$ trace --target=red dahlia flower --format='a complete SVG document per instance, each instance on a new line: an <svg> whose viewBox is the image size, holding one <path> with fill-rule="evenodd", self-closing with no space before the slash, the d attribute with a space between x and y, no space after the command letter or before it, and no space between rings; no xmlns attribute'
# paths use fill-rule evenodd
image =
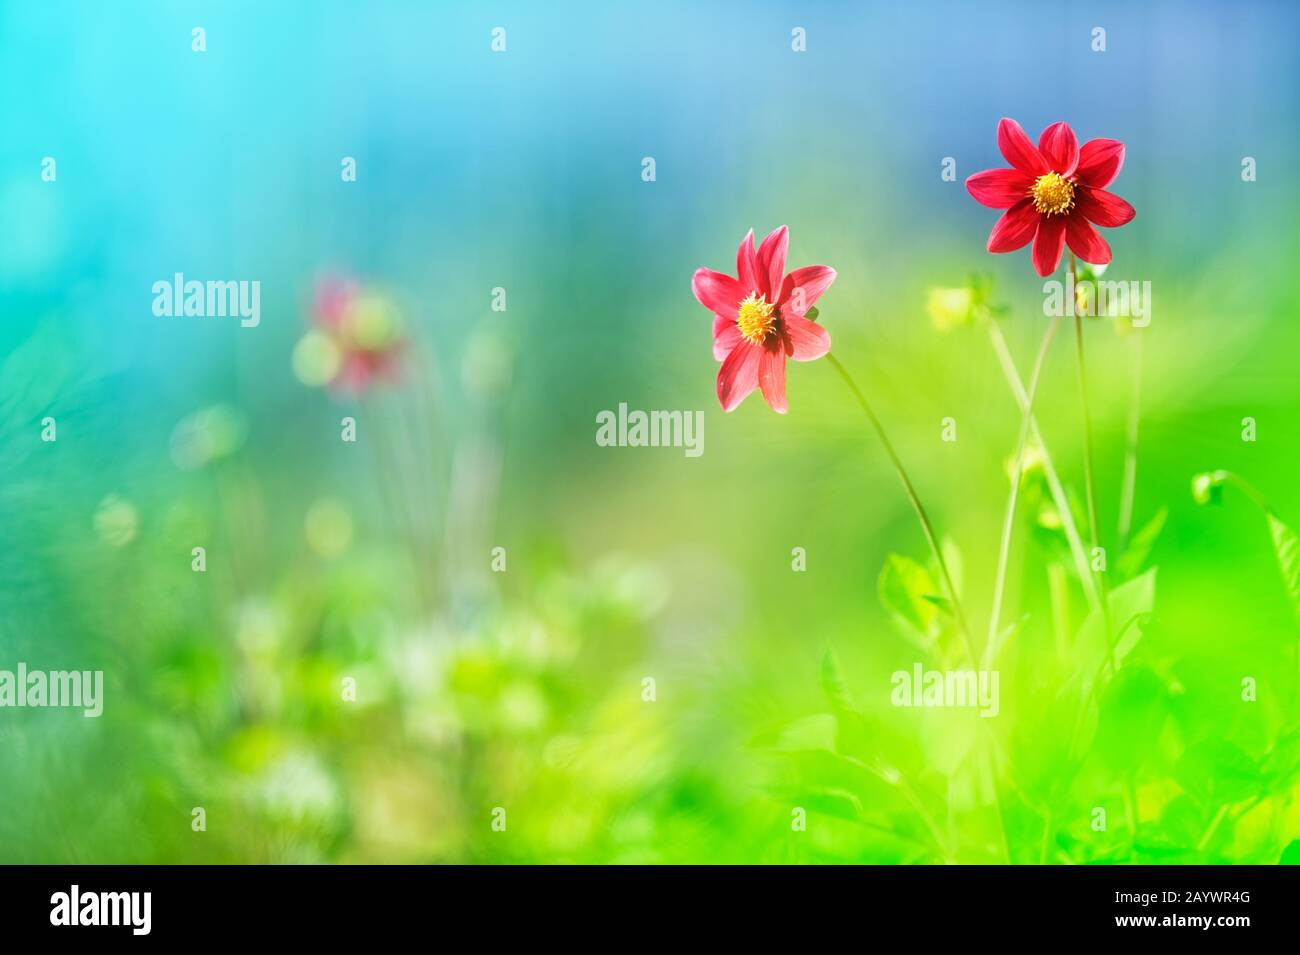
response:
<svg viewBox="0 0 1300 955"><path fill-rule="evenodd" d="M834 269L824 266L805 266L785 275L789 231L784 225L768 235L755 252L752 228L737 249L737 278L704 268L697 269L691 283L696 298L715 315L713 331L715 359L722 361L717 381L718 398L724 410L730 412L757 387L775 412L787 412L785 360L810 361L827 355L832 344L827 331L804 316L837 276Z"/></svg>
<svg viewBox="0 0 1300 955"><path fill-rule="evenodd" d="M1036 148L1018 123L1003 117L998 126L998 146L1012 168L987 170L968 177L966 184L971 195L984 206L1007 210L992 230L986 248L995 254L1018 250L1033 240L1032 260L1040 276L1050 276L1058 266L1065 243L1082 261L1099 266L1111 262L1111 250L1093 226L1116 227L1127 224L1136 214L1131 204L1104 190L1119 174L1124 158L1124 144L1110 139L1092 139L1081 147L1069 125L1060 121L1044 129Z"/></svg>

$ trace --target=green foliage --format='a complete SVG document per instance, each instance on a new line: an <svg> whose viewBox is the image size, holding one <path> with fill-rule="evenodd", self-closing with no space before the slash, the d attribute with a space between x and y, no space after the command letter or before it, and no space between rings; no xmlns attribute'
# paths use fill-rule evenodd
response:
<svg viewBox="0 0 1300 955"><path fill-rule="evenodd" d="M1300 539L1292 529L1270 511L1267 516L1270 533L1286 593L1294 613L1300 620Z"/></svg>
<svg viewBox="0 0 1300 955"><path fill-rule="evenodd" d="M902 627L903 631L926 649L930 649L939 634L939 614L936 600L942 600L938 587L929 572L915 560L899 554L891 554L886 560L877 581L877 590L882 604Z"/></svg>
<svg viewBox="0 0 1300 955"><path fill-rule="evenodd" d="M1257 792L1261 779L1259 767L1246 753L1230 741L1221 739L1210 739L1195 744L1186 750L1177 766L1176 777L1187 793L1208 809L1242 801Z"/></svg>
<svg viewBox="0 0 1300 955"><path fill-rule="evenodd" d="M1168 518L1169 510L1167 506L1162 506L1156 512L1153 517L1132 536L1126 549L1117 562L1116 569L1120 576L1130 579L1138 575L1146 564L1153 548Z"/></svg>

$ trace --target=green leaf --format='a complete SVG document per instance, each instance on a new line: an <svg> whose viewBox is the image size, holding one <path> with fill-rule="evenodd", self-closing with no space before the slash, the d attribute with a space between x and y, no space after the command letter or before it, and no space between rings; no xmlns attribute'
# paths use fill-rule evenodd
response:
<svg viewBox="0 0 1300 955"><path fill-rule="evenodd" d="M1300 731L1293 730L1281 734L1261 761L1261 770L1265 777L1265 787L1268 792L1279 793L1289 791L1297 774L1300 773Z"/></svg>
<svg viewBox="0 0 1300 955"><path fill-rule="evenodd" d="M820 311L814 306L807 309L804 317L810 321L816 321Z"/></svg>
<svg viewBox="0 0 1300 955"><path fill-rule="evenodd" d="M1286 865L1300 865L1300 840L1292 840L1284 850L1279 860L1279 864Z"/></svg>
<svg viewBox="0 0 1300 955"><path fill-rule="evenodd" d="M1300 619L1300 539L1292 529L1269 511L1267 515L1271 535L1287 595L1291 603L1294 614Z"/></svg>
<svg viewBox="0 0 1300 955"><path fill-rule="evenodd" d="M1259 786L1261 778L1260 770L1253 759L1232 742L1220 739L1209 739L1190 747L1179 761L1175 774L1180 785L1203 805L1216 806L1238 802L1255 794Z"/></svg>
<svg viewBox="0 0 1300 955"><path fill-rule="evenodd" d="M922 598L943 612L947 616L953 616L953 611L951 602L945 598L936 594L923 594Z"/></svg>
<svg viewBox="0 0 1300 955"><path fill-rule="evenodd" d="M877 583L879 599L887 610L928 648L937 634L938 609L930 598L939 596L934 580L926 569L913 559L897 554L890 554L886 559Z"/></svg>
<svg viewBox="0 0 1300 955"><path fill-rule="evenodd" d="M1092 611L1080 629L1076 652L1076 661L1086 678L1090 680L1106 659L1112 656L1120 665L1139 642L1154 605L1157 568L1153 567L1137 577L1120 585L1110 592L1108 603L1114 635L1107 635L1104 616L1098 611ZM1115 639L1114 651L1110 647L1110 639Z"/></svg>
<svg viewBox="0 0 1300 955"><path fill-rule="evenodd" d="M826 787L812 790L803 797L804 808L812 812L849 821L858 821L863 815L863 805L860 799L851 791L841 788Z"/></svg>
<svg viewBox="0 0 1300 955"><path fill-rule="evenodd" d="M1154 544L1165 524L1168 514L1168 506L1162 506L1148 523L1132 536L1124 553L1117 562L1117 571L1125 578L1135 577L1147 560Z"/></svg>
<svg viewBox="0 0 1300 955"><path fill-rule="evenodd" d="M823 691L835 713L856 713L857 709L845 682L839 660L833 649L828 648L823 655L820 671L820 678Z"/></svg>

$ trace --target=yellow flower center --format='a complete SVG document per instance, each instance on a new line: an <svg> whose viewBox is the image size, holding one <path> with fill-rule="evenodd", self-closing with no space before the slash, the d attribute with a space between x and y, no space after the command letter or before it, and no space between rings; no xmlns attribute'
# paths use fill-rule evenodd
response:
<svg viewBox="0 0 1300 955"><path fill-rule="evenodd" d="M1075 199L1075 184L1070 180L1054 172L1050 172L1037 178L1031 191L1034 207L1038 212L1050 215L1067 213L1073 207Z"/></svg>
<svg viewBox="0 0 1300 955"><path fill-rule="evenodd" d="M772 331L775 323L775 306L767 303L764 297L752 292L739 306L737 318L737 327L744 338L754 344L762 344Z"/></svg>

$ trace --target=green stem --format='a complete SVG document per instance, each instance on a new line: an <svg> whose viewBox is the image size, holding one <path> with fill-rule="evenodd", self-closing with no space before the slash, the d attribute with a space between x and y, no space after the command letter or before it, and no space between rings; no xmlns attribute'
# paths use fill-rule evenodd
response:
<svg viewBox="0 0 1300 955"><path fill-rule="evenodd" d="M994 806L998 819L1002 850L1007 864L1012 865L1013 861L1008 837L1005 812L1002 798L998 785L998 777L991 753L986 750L984 755L988 781L994 797Z"/></svg>
<svg viewBox="0 0 1300 955"><path fill-rule="evenodd" d="M962 636L966 652L970 659L972 666L976 665L977 658L973 650L967 619L938 540L926 511L902 462L881 423L861 389L857 385L849 373L833 354L828 354L827 359L840 375L856 399L871 424L900 479L909 500L918 517L923 533L935 559L951 600L955 617Z"/></svg>
<svg viewBox="0 0 1300 955"><path fill-rule="evenodd" d="M1033 405L1045 359L1060 322L1060 316L1053 316L1041 343L1031 374L1025 403L1022 409L1022 420L1008 499L1000 542L988 636L985 648L985 667L991 666L1000 629L1000 617L1015 514L1023 471L1024 456L1033 418Z"/></svg>
<svg viewBox="0 0 1300 955"><path fill-rule="evenodd" d="M1224 804L1218 811L1201 837L1197 844L1196 848L1198 852L1203 851L1210 842L1219 827L1228 813L1230 807Z"/></svg>
<svg viewBox="0 0 1300 955"><path fill-rule="evenodd" d="M1094 553L1099 548L1099 526L1097 514L1094 471L1092 456L1092 421L1087 385L1082 318L1078 313L1077 302L1071 302L1075 315L1076 347L1083 428L1083 459L1085 475L1085 486L1091 547ZM1101 598L1101 605L1104 628L1109 636L1111 632L1110 607L1104 578L1098 573L1097 582ZM1077 264L1073 251L1069 253L1069 267L1075 289L1077 289Z"/></svg>
<svg viewBox="0 0 1300 955"><path fill-rule="evenodd" d="M925 825L936 847L946 862L952 861L953 853L929 810L904 775L887 773L878 766L855 759L849 760L891 786L898 786L901 792Z"/></svg>
<svg viewBox="0 0 1300 955"><path fill-rule="evenodd" d="M1071 629L1067 572L1065 566L1058 562L1051 562L1047 568L1048 586L1057 661L1062 665L1066 662L1070 643Z"/></svg>
<svg viewBox="0 0 1300 955"><path fill-rule="evenodd" d="M1075 562L1076 571L1091 609L1100 612L1101 605L1096 586L1067 495L1042 436L1035 416L1030 414L1031 435L1042 454L1044 474L1062 523L1062 527ZM1025 411L1030 406L1028 397L999 325L991 319L987 324L991 341L1000 366L1021 411Z"/></svg>
<svg viewBox="0 0 1300 955"><path fill-rule="evenodd" d="M1134 346L1132 389L1126 433L1126 447L1124 471L1121 490L1118 530L1118 547L1120 554L1126 550L1131 529L1134 504L1142 388L1144 331L1136 330L1132 333L1137 336Z"/></svg>
<svg viewBox="0 0 1300 955"><path fill-rule="evenodd" d="M1232 471L1224 470L1217 470L1211 473L1211 479L1216 483L1232 483L1245 493L1266 515L1271 515L1273 511L1267 500L1259 490L1248 480Z"/></svg>
<svg viewBox="0 0 1300 955"><path fill-rule="evenodd" d="M1075 307L1076 352L1079 376L1080 394L1084 436L1083 457L1085 476L1085 486L1090 542L1094 551L1098 546L1098 526L1092 456L1091 415L1087 387L1082 318ZM1069 252L1069 266L1074 285L1077 289L1077 266L1074 254Z"/></svg>

